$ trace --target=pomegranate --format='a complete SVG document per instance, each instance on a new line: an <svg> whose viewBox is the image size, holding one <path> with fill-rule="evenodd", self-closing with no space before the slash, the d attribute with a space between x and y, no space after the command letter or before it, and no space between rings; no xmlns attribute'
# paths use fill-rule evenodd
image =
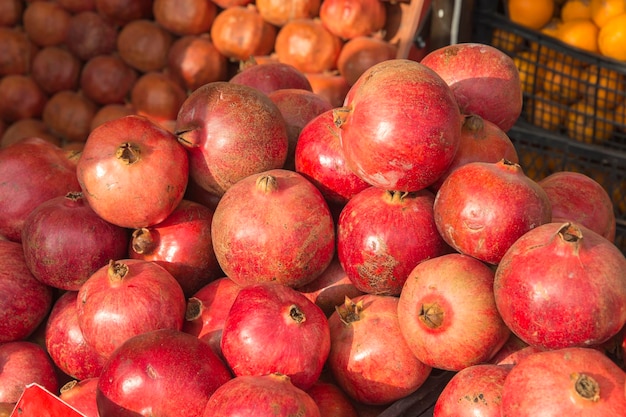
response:
<svg viewBox="0 0 626 417"><path fill-rule="evenodd" d="M98 414L96 399L97 387L99 381L99 377L93 377L80 380L72 380L65 384L60 389L59 398L66 403L81 413L86 417L100 417Z"/></svg>
<svg viewBox="0 0 626 417"><path fill-rule="evenodd" d="M202 34L200 35L189 35L173 40L168 51L167 62L167 69L169 74L180 83L188 92L193 91L205 84L216 81L226 81L228 77L228 59L218 51L208 34Z"/></svg>
<svg viewBox="0 0 626 417"><path fill-rule="evenodd" d="M287 132L289 144L287 158L283 168L288 169L295 170L295 149L301 132L305 125L320 114L333 109L329 101L325 98L311 91L294 88L290 89L281 89L268 93L268 97L276 104L282 114L287 126Z"/></svg>
<svg viewBox="0 0 626 417"><path fill-rule="evenodd" d="M92 120L96 112L97 106L92 100L87 97L79 90L61 90L52 95L47 101L43 109L42 118L52 133L68 142L85 142L90 132L90 128Z"/></svg>
<svg viewBox="0 0 626 417"><path fill-rule="evenodd" d="M221 339L225 321L237 295L242 287L227 277L221 277L207 284L201 288L188 299L185 321L183 327L183 331L191 334L208 343L216 354L223 358L221 350Z"/></svg>
<svg viewBox="0 0 626 417"><path fill-rule="evenodd" d="M251 375L265 375L278 372L288 377L293 385L304 390L310 388L320 376L331 347L331 340L327 318L321 309L297 290L278 283L261 283L244 286L240 289L229 311L224 324L221 341L221 351L227 363L235 376Z"/></svg>
<svg viewBox="0 0 626 417"><path fill-rule="evenodd" d="M327 204L318 189L301 175L293 171L277 169L248 176L230 187L220 200L215 210L211 230L214 250L220 265L225 274L240 285L262 282L273 282L295 287L305 285L317 278L331 262L335 249L335 225Z"/></svg>
<svg viewBox="0 0 626 417"><path fill-rule="evenodd" d="M506 377L512 367L489 364L477 364L463 369L456 373L447 384L439 395L435 404L432 417L446 417L450 416L461 417L472 417L476 416L487 417L501 417L500 409L502 389Z"/></svg>
<svg viewBox="0 0 626 417"><path fill-rule="evenodd" d="M443 78L450 87L463 114L477 114L483 118L497 125L506 132L514 125L521 113L523 101L522 94L522 86L518 69L512 57L493 46L480 43L468 42L444 46L430 52L420 60L422 64L432 69Z"/></svg>
<svg viewBox="0 0 626 417"><path fill-rule="evenodd" d="M360 35L350 39L344 44L338 57L337 68L339 72L345 79L350 86L354 84L363 73L372 66L383 61L396 58L397 54L397 47L395 44L388 42L380 35ZM382 4L379 0L378 3Z"/></svg>
<svg viewBox="0 0 626 417"><path fill-rule="evenodd" d="M305 392L313 398L320 411L320 415L326 417L359 417L356 410L349 397L339 386L334 383L319 380Z"/></svg>
<svg viewBox="0 0 626 417"><path fill-rule="evenodd" d="M44 92L48 94L53 94L62 90L72 90L78 88L82 66L82 62L67 49L60 46L51 46L40 49L33 58L32 65L31 75Z"/></svg>
<svg viewBox="0 0 626 417"><path fill-rule="evenodd" d="M434 207L435 222L439 231L446 242L459 252L475 257L489 264L498 264L506 251L517 239L530 230L551 220L551 207L547 194L537 183L524 174L520 165L503 159L497 162L473 162L467 163L450 173L437 192Z"/></svg>
<svg viewBox="0 0 626 417"><path fill-rule="evenodd" d="M255 4L263 19L276 26L280 27L292 20L302 18L313 18L319 15L321 0L294 0L289 2L285 2L281 0L256 0Z"/></svg>
<svg viewBox="0 0 626 417"><path fill-rule="evenodd" d="M132 87L136 81L138 76L136 71L132 68L117 54L112 54L108 55L99 55L92 58L84 64L80 76L80 88L87 97L96 103L102 105L116 103L123 103L127 99Z"/></svg>
<svg viewBox="0 0 626 417"><path fill-rule="evenodd" d="M147 19L152 17L152 0L134 0L130 1L126 0L93 0L95 4L95 8L98 13L104 16L109 20L112 21L117 25L122 26L127 23L134 20Z"/></svg>
<svg viewBox="0 0 626 417"><path fill-rule="evenodd" d="M563 222L570 221L578 223L590 229L611 241L615 240L616 222L613 201L603 186L594 179L582 173L571 171L558 171L538 181L539 185L544 189L551 203L553 222Z"/></svg>
<svg viewBox="0 0 626 417"><path fill-rule="evenodd" d="M381 62L369 68L350 89L343 107L335 109L335 124L340 127L341 144L347 164L357 175L370 184L387 190L404 191L418 191L435 182L449 167L459 146L463 119L450 88L435 72L418 62L402 59L394 59Z"/></svg>
<svg viewBox="0 0 626 417"><path fill-rule="evenodd" d="M437 192L445 180L453 170L469 162L489 162L496 163L503 159L515 163L519 163L519 157L516 149L513 143L507 134L495 124L484 119L477 115L465 115L463 123L459 147L451 164L443 175L429 187L432 191Z"/></svg>
<svg viewBox="0 0 626 417"><path fill-rule="evenodd" d="M497 267L494 284L495 299L502 318L516 335L530 345L550 349L579 346L584 347L596 346L616 335L626 323L626 258L610 241L578 223L546 223L526 233L511 246Z"/></svg>
<svg viewBox="0 0 626 417"><path fill-rule="evenodd" d="M181 286L186 296L190 296L211 281L223 275L214 252L211 235L211 225L214 211L201 204L183 199L173 212L162 222L152 226L133 230L128 251L131 258L152 261L158 263L174 276Z"/></svg>
<svg viewBox="0 0 626 417"><path fill-rule="evenodd" d="M327 364L338 385L353 399L361 403L377 405L389 403L401 399L416 391L425 381L430 374L432 368L421 361L414 355L401 332L398 314L398 297L383 295L366 294L352 299L346 298L345 303L337 307L336 311L328 319L331 335L331 348Z"/></svg>
<svg viewBox="0 0 626 417"><path fill-rule="evenodd" d="M150 19L139 19L130 21L123 26L119 31L116 42L116 47L120 58L127 64L134 69L142 73L154 71L159 71L166 67L169 49L174 39L173 35L155 21Z"/></svg>
<svg viewBox="0 0 626 417"><path fill-rule="evenodd" d="M0 80L0 118L9 122L27 118L37 118L41 117L44 107L49 99L46 94L31 75L13 74L4 76Z"/></svg>
<svg viewBox="0 0 626 417"><path fill-rule="evenodd" d="M53 294L51 288L37 280L31 273L25 261L22 247L20 243L2 239L0 234L0 344L24 339L31 335L45 320L53 303Z"/></svg>
<svg viewBox="0 0 626 417"><path fill-rule="evenodd" d="M55 365L69 377L81 380L98 377L102 371L106 358L95 351L91 346L87 344L78 323L77 308L77 291L65 291L55 302L45 325L44 340L46 349Z"/></svg>
<svg viewBox="0 0 626 417"><path fill-rule="evenodd" d="M129 239L127 230L104 220L93 211L80 192L71 192L62 197L56 197L40 204L26 217L22 231L21 239L26 262L32 274L41 282L52 287L66 290L77 291L84 282L98 269L107 264L108 260L126 257Z"/></svg>
<svg viewBox="0 0 626 417"><path fill-rule="evenodd" d="M70 52L83 61L87 61L95 56L109 54L115 52L118 31L114 23L110 22L102 15L93 10L85 10L71 15L67 30L64 44Z"/></svg>
<svg viewBox="0 0 626 417"><path fill-rule="evenodd" d="M376 187L369 187L352 197L342 210L337 223L337 252L341 265L356 288L366 293L399 295L410 272L417 264L426 259L436 257L448 252L449 248L437 230L433 215L434 194L425 189L412 193L382 190Z"/></svg>
<svg viewBox="0 0 626 417"><path fill-rule="evenodd" d="M153 18L158 24L173 34L181 36L188 35L194 35L209 32L218 11L217 6L213 1L199 0L188 0L183 2L176 0L154 0L152 3Z"/></svg>
<svg viewBox="0 0 626 417"><path fill-rule="evenodd" d="M311 91L312 88L304 73L293 66L285 63L277 62L269 62L261 64L252 59L243 63L239 71L231 77L229 81L236 84L241 84L256 88L267 94L279 89L292 88L307 90Z"/></svg>
<svg viewBox="0 0 626 417"><path fill-rule="evenodd" d="M180 142L188 151L190 164L189 171L191 178L203 189L220 196L235 183L251 174L282 167L286 160L288 145L286 123L277 106L264 93L252 87L219 81L204 85L190 94L180 108L176 121L176 134Z"/></svg>
<svg viewBox="0 0 626 417"><path fill-rule="evenodd" d="M142 415L160 415L201 416L210 397L219 387L231 380L232 376L225 364L218 358L208 345L191 335L174 329L159 329L140 334L130 338L117 349L106 363L97 385L96 400L100 417L128 417Z"/></svg>
<svg viewBox="0 0 626 417"><path fill-rule="evenodd" d="M355 195L370 185L359 177L347 166L340 141L340 132L333 122L334 117L332 108L317 116L302 128L296 146L294 154L296 172L302 174L314 184L321 192L330 205L335 205L341 208Z"/></svg>
<svg viewBox="0 0 626 417"><path fill-rule="evenodd" d="M509 339L510 331L501 317L497 309L493 291L494 273L490 267L475 258L457 253L451 253L422 261L411 272L399 297L398 316L402 333L414 354L424 363L435 368L454 371L458 371L469 366L489 361Z"/></svg>
<svg viewBox="0 0 626 417"><path fill-rule="evenodd" d="M52 198L65 195L80 188L76 175L75 165L69 160L63 150L58 146L44 139L32 137L22 139L11 145L0 149L0 205L0 234L13 241L21 242L21 232L26 216L40 204Z"/></svg>
<svg viewBox="0 0 626 417"><path fill-rule="evenodd" d="M183 325L186 303L182 289L173 276L162 267L154 262L130 259L112 260L93 274L80 288L77 298L77 307L78 323L88 344L99 354L108 359L116 348L135 335L158 329L168 329L181 330Z"/></svg>
<svg viewBox="0 0 626 417"><path fill-rule="evenodd" d="M300 417L322 417L320 411L313 398L304 391L293 384L288 376L278 373L272 373L264 375L252 375L238 376L220 386L211 396L201 417L217 417L232 416L249 417L272 414L282 416L296 415Z"/></svg>
<svg viewBox="0 0 626 417"><path fill-rule="evenodd" d="M600 417L626 415L626 399L623 387L626 383L626 373L602 353L594 349L578 347L573 347L533 353L513 367L506 377L502 387L501 412L503 416L543 416L548 417L571 416Z"/></svg>
<svg viewBox="0 0 626 417"><path fill-rule="evenodd" d="M101 217L111 223L126 228L141 228L159 223L172 213L183 198L189 174L188 157L185 150L176 140L174 135L143 116L130 115L101 124L90 133L76 168L77 176L84 196L94 211Z"/></svg>
<svg viewBox="0 0 626 417"><path fill-rule="evenodd" d="M0 403L17 403L21 396L26 386L32 383L36 383L51 392L55 393L58 389L58 379L53 364L45 350L39 345L35 343L27 341L14 341L0 344Z"/></svg>

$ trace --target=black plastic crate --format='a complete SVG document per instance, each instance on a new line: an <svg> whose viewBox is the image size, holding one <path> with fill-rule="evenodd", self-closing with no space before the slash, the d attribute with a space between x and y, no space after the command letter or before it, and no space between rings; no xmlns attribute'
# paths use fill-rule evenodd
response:
<svg viewBox="0 0 626 417"><path fill-rule="evenodd" d="M529 29L513 23L507 18L502 1L481 1L474 12L473 35L474 41L496 46L511 56L517 64L524 89L524 106L521 118L530 124L580 143L600 145L607 148L626 151L626 64L572 47L545 33Z"/></svg>
<svg viewBox="0 0 626 417"><path fill-rule="evenodd" d="M594 179L603 186L612 199L617 220L616 244L622 252L626 254L626 152L617 151L604 147L576 142L558 135L547 132L523 121L519 121L508 133L518 152L520 159L520 164L528 176L537 181L555 172L562 171L573 171L582 173Z"/></svg>

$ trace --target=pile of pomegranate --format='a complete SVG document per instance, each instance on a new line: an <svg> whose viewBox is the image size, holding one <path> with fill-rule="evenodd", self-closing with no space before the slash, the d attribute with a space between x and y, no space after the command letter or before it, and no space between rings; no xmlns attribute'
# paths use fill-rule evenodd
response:
<svg viewBox="0 0 626 417"><path fill-rule="evenodd" d="M132 416L235 416L374 417L416 394L436 373L454 374L434 401L434 416L626 416L626 257L614 244L616 221L611 199L599 183L584 174L562 170L538 181L527 176L507 132L521 114L522 96L519 74L511 58L492 46L468 42L432 50L420 61L388 57L365 67L337 103L313 88L306 69L280 59L258 60L226 76L184 87L172 80L173 72L155 68L159 43L194 42L183 31L191 24L206 24L210 9L183 17L183 2L135 1L115 10L103 6L123 2L95 1L90 17L101 16L118 39L116 53L100 54L109 74L127 67L136 79L118 78L102 94L125 102L105 105L133 111L109 114L76 141L35 130L0 147L0 416L9 416L28 384L37 383L87 417ZM175 110L165 98L149 102L168 105L169 115L138 111L128 99L147 76L143 94L156 93L162 81L181 93ZM273 29L278 37L288 25L276 8L252 39L263 44ZM59 114L71 108L72 99L88 100L87 90L61 89L69 100L51 107ZM56 11L90 2L60 1L22 3L24 24L29 6L44 4ZM214 4L210 33L237 5ZM309 23L317 25L342 2L325 0ZM150 47L134 48L143 31L152 31ZM276 2L259 0L244 10L256 13ZM111 38L82 35L73 38L93 45ZM66 45L58 49L74 55L87 46ZM84 119L76 118L62 125L76 129ZM350 34L333 35L346 44ZM53 39L52 32L30 39ZM69 20L83 12L67 12Z"/></svg>

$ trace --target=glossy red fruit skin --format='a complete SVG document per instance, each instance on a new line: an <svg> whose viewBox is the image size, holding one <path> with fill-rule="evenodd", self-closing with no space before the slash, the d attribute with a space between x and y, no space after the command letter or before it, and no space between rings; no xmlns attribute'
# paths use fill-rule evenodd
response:
<svg viewBox="0 0 626 417"><path fill-rule="evenodd" d="M225 274L240 285L271 281L296 288L310 282L319 276L331 262L335 251L335 225L328 206L318 189L301 175L293 171L282 169L275 169L252 175L239 181L222 196L215 210L212 227L212 236L214 248L218 261Z"/></svg>
<svg viewBox="0 0 626 417"><path fill-rule="evenodd" d="M0 344L24 339L31 335L46 318L53 303L53 294L52 289L35 278L29 270L24 257L22 245L16 242L0 239Z"/></svg>
<svg viewBox="0 0 626 417"><path fill-rule="evenodd" d="M456 373L440 393L433 410L433 417L445 417L449 416L464 417L472 417L476 416L487 417L501 417L500 408L502 387L511 367L492 364L478 364L466 368Z"/></svg>
<svg viewBox="0 0 626 417"><path fill-rule="evenodd" d="M295 289L276 283L262 283L245 286L241 288L227 316L222 333L221 348L224 358L235 376L250 375L264 375L277 372L289 377L292 384L301 389L306 390L319 378L329 353L331 343L328 322L326 317L320 308Z"/></svg>
<svg viewBox="0 0 626 417"><path fill-rule="evenodd" d="M412 193L392 192L373 187L369 187L352 197L341 211L337 225L337 252L339 260L346 273L357 289L366 293L393 295L399 295L410 272L422 260L442 255L450 250L438 231L434 220L433 209L435 195L427 189Z"/></svg>
<svg viewBox="0 0 626 417"><path fill-rule="evenodd" d="M398 297L383 295L366 294L347 301L328 319L331 335L331 349L327 364L336 382L352 399L364 404L377 405L387 404L400 399L416 391L425 381L431 373L431 367L420 361L412 352L400 330L397 313Z"/></svg>
<svg viewBox="0 0 626 417"><path fill-rule="evenodd" d="M158 264L148 261L130 259L114 260L94 273L80 288L77 298L78 323L88 344L99 354L109 358L113 352L130 337L156 329L167 329L182 330L186 306L186 301L182 289L173 276Z"/></svg>
<svg viewBox="0 0 626 417"><path fill-rule="evenodd" d="M569 347L591 347L600 345L619 333L626 323L626 259L616 246L602 236L579 224L555 222L542 225L528 232L517 240L505 254L495 272L494 289L496 303L503 319L514 333L529 345L545 349L555 349Z"/></svg>
<svg viewBox="0 0 626 417"><path fill-rule="evenodd" d="M211 236L211 226L214 210L199 203L184 199L164 221L152 226L134 230L129 243L128 252L130 258L155 262L162 266L175 277L181 286L186 296L190 296L211 281L223 275L214 252Z"/></svg>
<svg viewBox="0 0 626 417"><path fill-rule="evenodd" d="M55 393L58 389L58 382L57 375L52 362L44 349L39 345L35 343L27 341L15 341L0 344L0 403L17 403L27 384L36 383L51 392Z"/></svg>
<svg viewBox="0 0 626 417"><path fill-rule="evenodd" d="M99 379L96 396L100 417L114 416L118 417L144 415L168 415L201 416L210 397L217 389L231 379L232 375L221 359L212 351L210 347L193 336L175 329L159 329L134 336L121 345L109 359Z"/></svg>
<svg viewBox="0 0 626 417"><path fill-rule="evenodd" d="M143 116L129 115L106 122L91 131L78 161L76 171L83 195L97 214L109 222L122 227L134 229L156 224L164 220L178 206L184 195L189 173L187 152L177 141L174 135Z"/></svg>
<svg viewBox="0 0 626 417"><path fill-rule="evenodd" d="M0 210L3 214L0 218L0 234L10 240L21 243L21 231L25 218L35 207L49 199L80 189L77 179L75 167L61 148L43 139L34 137L23 139L13 145L0 149L0 196Z"/></svg>
<svg viewBox="0 0 626 417"><path fill-rule="evenodd" d="M551 208L549 199L544 190L534 181L526 176L518 164L503 159L495 163L487 162L470 162L456 169L446 179L437 193L434 205L434 215L437 228L446 242L456 250L490 264L497 265L507 249L521 236L533 228L549 222L551 218Z"/></svg>
<svg viewBox="0 0 626 417"><path fill-rule="evenodd" d="M431 367L452 371L458 371L466 367L489 361L508 340L511 332L502 319L497 309L493 291L494 271L484 263L470 256L457 253L451 253L423 261L415 267L407 279L399 299L398 310L401 331L412 351L420 360Z"/></svg>
<svg viewBox="0 0 626 417"><path fill-rule="evenodd" d="M626 400L624 390L626 374L621 368L597 349L573 347L539 352L529 355L511 369L505 380L502 390L501 412L503 416L534 416L541 415L546 417L571 416L597 417L626 415Z"/></svg>
<svg viewBox="0 0 626 417"><path fill-rule="evenodd" d="M129 237L128 230L110 223L98 216L91 208L81 192L77 191L61 197L52 198L36 207L26 219L22 231L22 244L27 265L35 277L45 284L62 290L75 291L98 269L107 264L110 259L118 259L126 256Z"/></svg>
<svg viewBox="0 0 626 417"><path fill-rule="evenodd" d="M335 125L333 119L333 110L321 114L309 122L301 131L295 149L295 170L311 181L322 193L329 204L335 204L343 207L347 201L357 193L370 185L359 177L347 166L340 141L340 131Z"/></svg>
<svg viewBox="0 0 626 417"><path fill-rule="evenodd" d="M477 115L464 115L464 120L459 147L451 164L446 172L434 183L428 188L436 193L444 181L451 172L457 168L469 162L491 162L495 163L503 159L507 160L514 163L519 163L519 158L516 148L507 134L494 123L488 121Z"/></svg>
<svg viewBox="0 0 626 417"><path fill-rule="evenodd" d="M559 222L572 221L583 225L609 240L614 242L617 224L612 199L600 183L585 174L573 171L558 171L538 181L539 185L545 190L550 200L552 208L552 222Z"/></svg>
<svg viewBox="0 0 626 417"><path fill-rule="evenodd" d="M276 104L284 118L287 126L287 131L289 143L287 160L282 168L295 170L295 151L302 129L313 119L324 112L332 110L332 106L328 100L324 97L311 91L295 88L281 89L268 93L268 97Z"/></svg>
<svg viewBox="0 0 626 417"><path fill-rule="evenodd" d="M279 62L269 62L261 64L252 63L246 66L230 78L229 82L236 84L249 86L257 89L267 94L277 90L288 88L297 88L305 90L312 91L312 87L306 75L291 65Z"/></svg>
<svg viewBox="0 0 626 417"><path fill-rule="evenodd" d="M221 350L221 337L225 322L231 307L241 288L242 287L227 277L221 277L209 283L200 289L188 299L186 319L182 330L191 334L210 345L214 352L223 358Z"/></svg>
<svg viewBox="0 0 626 417"><path fill-rule="evenodd" d="M237 376L219 387L211 397L201 417L216 417L229 416L249 417L274 414L282 416L296 415L303 417L322 417L320 411L312 397L304 391L292 384L289 377L279 373L273 373L264 375L257 375Z"/></svg>
<svg viewBox="0 0 626 417"><path fill-rule="evenodd" d="M512 58L493 46L472 42L453 45L448 45L430 52L419 61L436 72L447 82L454 94L463 114L477 114L495 124L506 132L513 126L521 114L523 101L522 92L522 86L518 70Z"/></svg>
<svg viewBox="0 0 626 417"><path fill-rule="evenodd" d="M403 191L417 191L427 187L437 180L449 166L458 148L463 118L451 90L441 77L429 68L415 61L400 59L392 59L375 64L363 73L347 94L343 107L335 109L335 123L340 127L342 148L349 167L360 177L371 185L388 190Z"/></svg>
<svg viewBox="0 0 626 417"><path fill-rule="evenodd" d="M219 196L238 181L252 174L283 167L288 153L288 141L286 123L277 106L262 92L252 87L223 81L216 81L202 86L191 93L181 106L176 121L175 131L179 141L188 150L190 165L190 176L202 188Z"/></svg>
<svg viewBox="0 0 626 417"><path fill-rule="evenodd" d="M96 399L97 386L99 381L98 376L84 379L71 381L62 386L59 394L59 398L87 417L100 417L98 413Z"/></svg>
<svg viewBox="0 0 626 417"><path fill-rule="evenodd" d="M335 383L318 380L315 384L306 391L313 399L318 406L321 415L325 417L359 417L357 412L348 395Z"/></svg>
<svg viewBox="0 0 626 417"><path fill-rule="evenodd" d="M46 350L57 367L67 375L78 380L93 378L99 376L107 359L95 351L86 341L78 324L77 311L77 291L66 291L55 302L46 323L44 336Z"/></svg>

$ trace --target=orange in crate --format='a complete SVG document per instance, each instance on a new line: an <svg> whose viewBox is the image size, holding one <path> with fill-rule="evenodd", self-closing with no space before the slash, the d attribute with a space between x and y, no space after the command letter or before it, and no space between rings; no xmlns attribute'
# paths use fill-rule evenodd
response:
<svg viewBox="0 0 626 417"><path fill-rule="evenodd" d="M570 103L577 100L580 94L580 87L581 67L576 63L570 62L557 58L551 58L546 64L542 82L543 90L550 94L550 96L562 103Z"/></svg>
<svg viewBox="0 0 626 417"><path fill-rule="evenodd" d="M555 5L554 0L508 0L508 10L510 20L521 25L535 30L539 30L549 22L553 16L555 9Z"/></svg>
<svg viewBox="0 0 626 417"><path fill-rule="evenodd" d="M560 128L567 114L567 109L563 104L553 101L549 95L545 92L538 92L533 98L529 100L527 104L528 110L528 117L532 124L539 127L547 130L556 131Z"/></svg>
<svg viewBox="0 0 626 417"><path fill-rule="evenodd" d="M560 9L560 17L563 22L579 19L591 19L591 13L590 0L568 0L563 3Z"/></svg>
<svg viewBox="0 0 626 417"><path fill-rule="evenodd" d="M592 65L581 71L581 92L587 102L600 109L613 109L623 102L626 94L626 83L622 74L604 67L599 67L596 65Z"/></svg>
<svg viewBox="0 0 626 417"><path fill-rule="evenodd" d="M616 16L626 12L626 0L590 0L591 18L596 25L601 28L606 24L608 20L614 16Z"/></svg>
<svg viewBox="0 0 626 417"><path fill-rule="evenodd" d="M566 130L569 137L581 142L591 144L595 143L598 144L606 141L611 138L614 130L614 126L609 115L606 111L599 109L595 109L593 105L583 100L573 104L570 108L566 118Z"/></svg>
<svg viewBox="0 0 626 417"><path fill-rule="evenodd" d="M626 12L609 19L602 27L599 32L598 39L598 45L600 53L605 56L622 61L626 61Z"/></svg>
<svg viewBox="0 0 626 417"><path fill-rule="evenodd" d="M599 53L598 40L599 28L594 22L589 19L575 19L573 20L565 21L560 24L555 36L563 42L571 46L593 53Z"/></svg>

